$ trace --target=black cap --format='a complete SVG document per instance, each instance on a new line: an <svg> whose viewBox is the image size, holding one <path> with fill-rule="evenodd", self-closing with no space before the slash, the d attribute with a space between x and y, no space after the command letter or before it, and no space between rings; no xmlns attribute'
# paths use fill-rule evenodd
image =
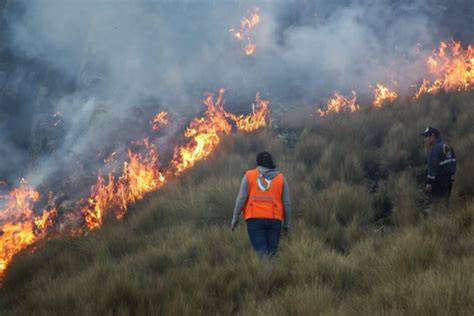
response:
<svg viewBox="0 0 474 316"><path fill-rule="evenodd" d="M437 138L439 138L440 134L440 132L435 128L431 127L427 127L420 135L426 137L433 135Z"/></svg>
<svg viewBox="0 0 474 316"><path fill-rule="evenodd" d="M271 155L267 152L260 152L257 156L257 165L271 169L275 169L276 167L274 163Z"/></svg>

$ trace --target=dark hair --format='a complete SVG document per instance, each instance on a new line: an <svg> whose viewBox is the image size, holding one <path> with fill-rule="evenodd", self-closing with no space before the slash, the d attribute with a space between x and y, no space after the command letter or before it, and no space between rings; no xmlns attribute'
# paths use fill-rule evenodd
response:
<svg viewBox="0 0 474 316"><path fill-rule="evenodd" d="M271 169L275 169L276 167L274 163L271 155L267 152L261 152L259 153L258 154L256 160L258 166L260 166Z"/></svg>

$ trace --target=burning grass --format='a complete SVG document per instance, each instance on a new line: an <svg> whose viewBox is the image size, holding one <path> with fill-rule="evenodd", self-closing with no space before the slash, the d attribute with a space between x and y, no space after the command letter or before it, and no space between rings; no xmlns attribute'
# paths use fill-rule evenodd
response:
<svg viewBox="0 0 474 316"><path fill-rule="evenodd" d="M251 34L253 30L260 22L259 8L253 8L247 12L247 15L241 19L240 24L240 28L238 29L231 28L229 31L235 39L242 43L242 50L246 56L250 56L254 54L258 46L253 42Z"/></svg>
<svg viewBox="0 0 474 316"><path fill-rule="evenodd" d="M269 101L262 99L258 92L250 114L246 115L235 115L224 110L223 89L221 89L215 101L213 93L208 93L203 102L207 108L203 116L194 118L184 132L185 142L175 147L172 159L164 169L159 165L158 155L154 143L147 138L131 143L143 147L142 151L127 150L127 158L122 164L121 173L115 170L108 172L106 176L99 174L88 198L82 199L76 206L77 212L71 212L59 219L55 206L45 209L39 217L33 215L33 204L40 198L37 191L35 197L24 196L15 200L16 191L25 189L22 183L5 196L0 196L2 218L0 224L0 247L3 253L0 259L0 279L14 254L36 241L50 235L48 231L55 223L64 222L59 227L70 227L68 232L77 235L87 230L95 229L102 226L105 217L113 215L116 219L122 219L127 211L129 205L143 198L146 194L161 188L176 176L180 176L198 162L209 158L225 136L231 133L234 124L237 130L250 132L267 126ZM460 42L442 43L427 60L427 65L435 81L431 84L429 80L424 80L415 98L441 91L463 91L473 88L473 45L464 48ZM347 157L336 142L328 145L330 149L321 155L321 163L311 171L312 176L311 183L317 187L330 182L336 178L342 181L357 182L363 178L363 168L375 164L374 151L366 151L366 157L355 155ZM383 165L377 172L403 169L420 159L415 150L408 148L404 142L398 148L396 138L395 145L385 146ZM326 110L318 109L319 117L326 116L330 113L344 112L349 113L358 112L362 109L357 102L356 92L352 90L352 98L347 98L337 92L327 102ZM242 18L240 31L231 30L232 34L239 40L246 38L251 48L250 56L256 50L248 34L260 21L257 8L248 12L248 17ZM374 93L373 108L381 108L384 103L392 103L398 97L397 93L377 83ZM156 132L170 124L167 112L160 112L150 120L150 128ZM402 125L394 125L394 133L409 135ZM116 150L103 160L105 164L115 162ZM53 116L54 120L60 118L61 113L57 112ZM377 173L371 170L371 178ZM21 220L17 220L17 214L21 215ZM452 112L444 111L449 117ZM82 223L70 225L73 221ZM58 126L60 119L53 125ZM339 161L337 166L333 160Z"/></svg>
<svg viewBox="0 0 474 316"><path fill-rule="evenodd" d="M474 253L472 243L474 231L474 190L468 177L472 172L474 96L471 91L452 94L426 95L408 106L360 109L357 113L315 118L303 126L288 121L281 128L291 128L299 136L294 148L268 129L250 135L242 132L233 137L223 134L219 145L208 160L197 163L179 178L172 178L166 186L133 205L122 221L109 221L99 230L93 230L84 238L54 238L34 244L39 251L24 251L14 258L0 290L0 314L253 314L258 313L275 315L292 314L470 314L474 308ZM243 170L253 167L256 151L269 150L289 181L294 207L294 218L290 239L283 239L279 259L271 263L258 261L252 251L242 224L235 233L230 233L229 224L234 200ZM451 209L426 218L423 212L423 197L418 191L426 157L421 138L416 134L427 125L438 126L459 153L459 172L454 188Z"/></svg>
<svg viewBox="0 0 474 316"><path fill-rule="evenodd" d="M433 78L433 82L425 79L416 94L417 98L423 94L428 93L436 93L441 90L447 91L460 91L470 89L474 84L474 45L468 45L465 49L460 42L455 42L449 43L441 42L438 49L434 51L427 61L430 72Z"/></svg>
<svg viewBox="0 0 474 316"><path fill-rule="evenodd" d="M373 106L377 108L379 108L386 102L392 102L397 99L398 95L395 91L393 91L386 87L381 84L377 84L374 90L374 97Z"/></svg>
<svg viewBox="0 0 474 316"><path fill-rule="evenodd" d="M320 116L325 116L331 113L337 113L345 111L350 112L357 112L360 108L357 102L357 96L355 91L352 91L352 98L347 98L336 91L333 96L327 100L326 110L317 109Z"/></svg>
<svg viewBox="0 0 474 316"><path fill-rule="evenodd" d="M70 210L58 219L58 213L54 207L44 210L42 214L36 217L33 212L34 203L40 199L40 194L28 185L24 180L8 194L0 197L0 248L2 252L0 259L0 280L14 255L31 244L48 236L50 228L74 235L79 235L85 231L100 228L103 224L106 217L112 216L121 220L126 213L130 204L142 199L146 194L161 188L174 177L181 176L183 172L193 167L197 162L207 159L221 142L222 138L234 129L230 121L235 123L235 129L250 132L265 127L267 123L269 101L261 98L258 92L256 96L256 106L252 105L252 113L245 115L235 115L224 110L224 88L220 90L215 102L213 93L207 93L203 102L206 107L204 115L193 119L185 131L184 136L187 140L184 144L175 146L173 156L166 170L160 167L157 150L153 142L146 138L132 143L133 147L141 147L139 151L128 149L127 158L122 164L121 174L110 170L106 177L99 174L88 198L80 201L76 206L77 210ZM151 120L151 129L157 131L170 123L166 112L160 112ZM103 160L106 165L115 161L115 151ZM60 220L69 230L61 229ZM50 191L50 200L54 196Z"/></svg>

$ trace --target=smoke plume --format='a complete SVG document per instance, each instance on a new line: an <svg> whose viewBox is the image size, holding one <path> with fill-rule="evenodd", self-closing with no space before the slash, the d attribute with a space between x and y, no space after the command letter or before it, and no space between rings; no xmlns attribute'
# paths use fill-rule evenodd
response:
<svg viewBox="0 0 474 316"><path fill-rule="evenodd" d="M474 10L471 1L386 0L358 1L220 1L164 0L158 1L14 0L0 6L0 177L13 185L22 175L35 185L74 186L74 181L93 176L104 156L150 133L148 122L153 115L166 108L177 118L195 115L201 110L201 100L204 92L226 88L227 108L244 113L258 92L281 106L294 107L301 103L320 104L335 90L348 94L354 89L367 100L375 83L398 84L400 95L414 94L410 85L418 84L426 72L424 58L443 40L457 39L467 42L474 40L473 16ZM261 21L252 34L257 50L252 56L246 56L228 31L238 26L247 9L260 8ZM70 183L61 179L69 178L77 179Z"/></svg>

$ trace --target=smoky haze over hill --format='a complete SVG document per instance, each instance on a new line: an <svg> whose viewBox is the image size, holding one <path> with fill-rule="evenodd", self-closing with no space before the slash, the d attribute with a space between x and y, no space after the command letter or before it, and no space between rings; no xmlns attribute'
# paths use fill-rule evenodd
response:
<svg viewBox="0 0 474 316"><path fill-rule="evenodd" d="M58 0L26 1L4 1L0 6L0 177L12 184L22 175L35 185L67 177L73 172L84 173L97 171L97 154L126 146L132 140L140 138L149 132L148 119L161 109L168 109L186 116L196 115L201 109L200 99L205 91L215 92L220 87L226 87L227 108L240 112L247 111L258 90L269 100L288 105L320 103L335 90L348 93L355 88L363 98L370 95L370 84L398 81L401 95L411 95L410 84L419 83L425 73L424 58L442 40L458 39L469 43L474 39L474 9L471 1L337 1L221 1L62 1ZM253 7L260 8L261 22L251 35L257 47L256 53L248 58L242 53L240 44L229 33L230 28L239 26L240 20Z"/></svg>

